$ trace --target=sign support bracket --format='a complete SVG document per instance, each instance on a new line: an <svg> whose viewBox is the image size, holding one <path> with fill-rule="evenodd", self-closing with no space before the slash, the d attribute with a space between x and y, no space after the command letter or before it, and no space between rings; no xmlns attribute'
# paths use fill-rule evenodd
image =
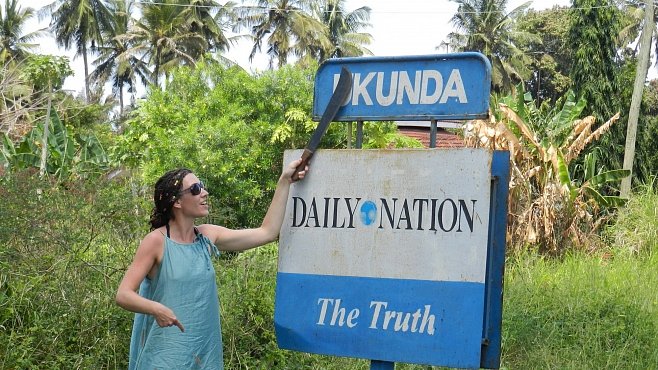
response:
<svg viewBox="0 0 658 370"><path fill-rule="evenodd" d="M395 363L386 361L371 360L371 363L370 370L394 370L395 366Z"/></svg>
<svg viewBox="0 0 658 370"><path fill-rule="evenodd" d="M347 149L351 149L352 147L352 131L353 123L352 121L348 121L347 126Z"/></svg>
<svg viewBox="0 0 658 370"><path fill-rule="evenodd" d="M356 148L358 149L362 149L363 137L363 122L364 121L361 120L357 121L357 127L356 144Z"/></svg>
<svg viewBox="0 0 658 370"><path fill-rule="evenodd" d="M429 147L432 148L436 148L437 136L437 120L432 118L431 122L430 133L430 143Z"/></svg>

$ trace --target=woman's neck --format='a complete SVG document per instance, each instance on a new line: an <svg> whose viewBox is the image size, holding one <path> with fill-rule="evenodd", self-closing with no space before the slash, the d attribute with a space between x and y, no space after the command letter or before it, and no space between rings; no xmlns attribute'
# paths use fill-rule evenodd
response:
<svg viewBox="0 0 658 370"><path fill-rule="evenodd" d="M169 237L173 240L185 243L191 243L195 241L196 235L195 230L194 219L175 219L169 221L169 230L170 234Z"/></svg>

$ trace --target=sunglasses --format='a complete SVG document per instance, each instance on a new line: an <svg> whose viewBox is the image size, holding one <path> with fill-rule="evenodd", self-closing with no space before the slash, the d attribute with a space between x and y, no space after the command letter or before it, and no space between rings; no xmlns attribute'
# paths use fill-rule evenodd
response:
<svg viewBox="0 0 658 370"><path fill-rule="evenodd" d="M202 190L202 189L206 189L204 183L200 181L200 182L192 184L189 188L182 190L179 194L179 196L185 194L183 193L189 192L193 195L195 196L200 194Z"/></svg>

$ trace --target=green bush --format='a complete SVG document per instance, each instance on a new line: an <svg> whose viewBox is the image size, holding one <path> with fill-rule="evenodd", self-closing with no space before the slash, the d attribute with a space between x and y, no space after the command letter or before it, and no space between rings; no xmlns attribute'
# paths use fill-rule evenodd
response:
<svg viewBox="0 0 658 370"><path fill-rule="evenodd" d="M2 180L0 193L3 203L0 221L0 329L0 368L15 369L106 369L125 368L131 327L125 312L114 304L114 292L132 256L139 235L146 231L138 225L144 218L139 199L134 199L124 184L95 181L57 184L26 172L21 172Z"/></svg>

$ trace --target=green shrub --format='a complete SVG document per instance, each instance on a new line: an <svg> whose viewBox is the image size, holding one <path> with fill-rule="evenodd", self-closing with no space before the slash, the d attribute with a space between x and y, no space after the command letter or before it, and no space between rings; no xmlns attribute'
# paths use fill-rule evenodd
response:
<svg viewBox="0 0 658 370"><path fill-rule="evenodd" d="M213 222L232 227L258 226L264 215L276 185L282 166L283 151L294 143L305 143L314 127L309 125L312 100L312 78L314 71L287 67L254 77L237 68L227 69L219 65L200 64L197 69L181 68L174 73L165 91L152 90L136 111L134 117L127 122L125 132L119 137L113 151L116 160L137 170L144 184L152 185L157 178L172 168L185 167L192 169L208 186L214 210ZM337 125L326 134L325 144L332 146L341 140L343 133Z"/></svg>
<svg viewBox="0 0 658 370"><path fill-rule="evenodd" d="M68 183L63 184L42 180L26 171L2 180L0 191L3 203L0 227L0 329L0 368L14 369L106 369L125 368L131 327L125 312L114 304L114 292L132 256L139 235L146 230L137 226L143 218L139 200L133 198L124 184L95 181Z"/></svg>

